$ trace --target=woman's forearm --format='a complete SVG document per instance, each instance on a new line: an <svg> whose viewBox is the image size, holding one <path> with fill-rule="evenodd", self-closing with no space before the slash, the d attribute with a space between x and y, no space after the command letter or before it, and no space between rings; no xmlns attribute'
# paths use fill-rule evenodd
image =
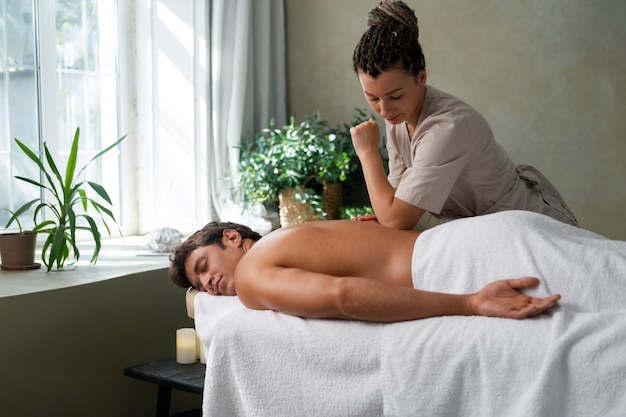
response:
<svg viewBox="0 0 626 417"><path fill-rule="evenodd" d="M400 229L412 229L424 213L423 209L411 205L395 197L395 190L388 181L386 173L383 166L382 159L378 153L373 153L360 156L361 163L366 184L371 203L379 223L385 226Z"/></svg>
<svg viewBox="0 0 626 417"><path fill-rule="evenodd" d="M393 202L395 190L388 181L384 168L380 154L371 153L360 157L365 182L372 206L380 221L384 214L389 211Z"/></svg>

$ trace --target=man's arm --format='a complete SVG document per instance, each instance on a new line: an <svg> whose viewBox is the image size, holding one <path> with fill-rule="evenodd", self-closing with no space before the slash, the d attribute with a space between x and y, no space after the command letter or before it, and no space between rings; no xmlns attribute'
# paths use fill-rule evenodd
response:
<svg viewBox="0 0 626 417"><path fill-rule="evenodd" d="M406 287L393 286L375 280L355 277L336 277L297 269L272 266L245 273L245 268L238 270L236 281L238 294L243 304L252 309L268 309L302 317L347 319L380 322L394 322L449 315L481 315L519 319L539 314L555 305L561 296L556 295L541 299L528 296L516 290L537 286L537 278L525 278L497 281L488 285L477 293L461 295L422 291Z"/></svg>

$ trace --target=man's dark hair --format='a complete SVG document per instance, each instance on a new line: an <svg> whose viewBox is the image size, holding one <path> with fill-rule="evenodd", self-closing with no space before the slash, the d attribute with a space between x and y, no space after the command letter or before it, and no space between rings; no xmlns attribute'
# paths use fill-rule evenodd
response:
<svg viewBox="0 0 626 417"><path fill-rule="evenodd" d="M240 224L228 222L210 222L174 248L170 256L169 279L176 285L182 288L187 288L191 286L185 270L185 263L192 252L199 247L213 245L225 250L225 246L222 241L224 230L229 229L237 231L243 239L250 239L257 242L261 237L259 234L248 227Z"/></svg>
<svg viewBox="0 0 626 417"><path fill-rule="evenodd" d="M394 68L399 68L404 70L409 74L417 76L420 70L425 70L425 58L419 40L419 30L417 18L413 10L402 1L396 0L384 0L368 13L367 29L355 47L353 58L353 68L356 73L361 72L375 78L382 72Z"/></svg>

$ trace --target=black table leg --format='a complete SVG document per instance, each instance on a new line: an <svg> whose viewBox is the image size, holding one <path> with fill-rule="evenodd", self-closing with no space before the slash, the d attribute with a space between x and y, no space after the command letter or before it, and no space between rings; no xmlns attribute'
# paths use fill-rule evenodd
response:
<svg viewBox="0 0 626 417"><path fill-rule="evenodd" d="M172 390L171 387L166 386L162 385L159 385L157 402L156 413L156 417L169 417L171 394Z"/></svg>
<svg viewBox="0 0 626 417"><path fill-rule="evenodd" d="M175 359L167 359L167 360L152 362L128 367L124 369L124 374L137 379L158 384L159 387L158 392L156 414L157 417L169 417L171 402L172 390L174 389L202 395L204 387L204 379L206 371L206 365L200 362L189 364L178 364ZM194 410L197 414L183 414L189 416L193 415L197 416L201 416L201 410Z"/></svg>

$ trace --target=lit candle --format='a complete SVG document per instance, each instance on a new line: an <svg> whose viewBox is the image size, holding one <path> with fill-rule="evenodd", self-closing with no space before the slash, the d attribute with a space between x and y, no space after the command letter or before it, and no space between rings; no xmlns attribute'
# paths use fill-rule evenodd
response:
<svg viewBox="0 0 626 417"><path fill-rule="evenodd" d="M196 334L194 328L182 328L176 330L176 359L179 364L188 364L196 362Z"/></svg>

